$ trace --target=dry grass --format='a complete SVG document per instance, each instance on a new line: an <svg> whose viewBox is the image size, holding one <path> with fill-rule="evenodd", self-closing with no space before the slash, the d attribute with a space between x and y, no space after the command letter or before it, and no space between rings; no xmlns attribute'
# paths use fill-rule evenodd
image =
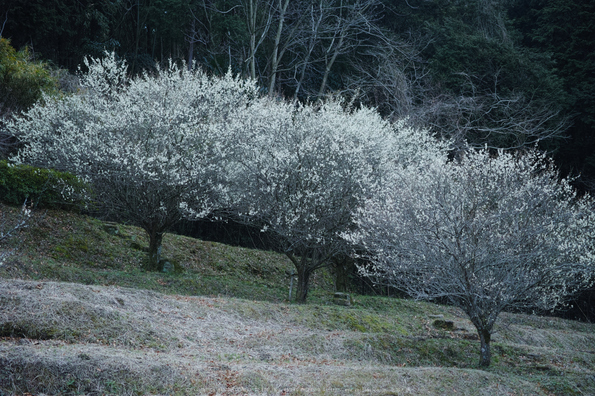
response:
<svg viewBox="0 0 595 396"><path fill-rule="evenodd" d="M138 270L145 256L146 238L139 228L105 223L77 214L49 211L10 242L17 252L0 266L0 394L73 394L326 395L595 395L595 325L538 316L503 314L493 341L493 365L487 370L478 370L478 342L472 326L461 312L451 307L391 298L357 296L353 307L332 306L328 273L317 273L309 304L299 305L286 302L288 280L284 272L291 268L286 258L276 253L234 248L175 235L165 236L164 253L180 270L173 274L148 273ZM453 331L432 326L437 317L454 323ZM15 214L15 208L1 207L3 215Z"/></svg>
<svg viewBox="0 0 595 396"><path fill-rule="evenodd" d="M380 340L389 334L348 330L339 322L338 330L300 324L309 314L304 306L267 303L235 299L179 296L118 287L93 286L70 283L0 280L0 326L3 338L0 344L0 390L6 393L89 394L252 394L335 395L358 394L381 395L407 395L456 393L466 395L531 395L548 394L538 383L505 372L477 370L470 361L467 368L430 366L420 367L413 360L410 365L397 362L399 353L391 357ZM431 319L419 317L419 325L408 327L415 335L392 336L392 342L402 341L403 355L421 355L420 343L439 339L435 330L425 328ZM586 356L582 363L576 363L580 351L567 350L557 361L568 373L577 371L594 379L593 357ZM558 352L557 330L540 329L535 334L553 334L553 343L545 347L542 340L523 343L524 352L534 360L539 352L547 359ZM595 338L592 332L578 333L573 342L593 346ZM510 354L521 344L498 343ZM470 358L475 359L475 343L469 342ZM313 311L338 308L320 306ZM511 323L506 331L514 332ZM449 308L442 311L450 317Z"/></svg>

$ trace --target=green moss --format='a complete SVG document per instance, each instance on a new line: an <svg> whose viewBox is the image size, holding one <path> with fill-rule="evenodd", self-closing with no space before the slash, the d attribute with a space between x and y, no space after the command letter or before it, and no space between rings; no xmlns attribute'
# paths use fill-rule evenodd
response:
<svg viewBox="0 0 595 396"><path fill-rule="evenodd" d="M16 322L7 322L0 324L0 337L8 337L27 338L41 340L46 340L55 338L60 331L57 327L47 326L39 326L33 323Z"/></svg>
<svg viewBox="0 0 595 396"><path fill-rule="evenodd" d="M65 259L70 260L78 258L79 259L84 258L91 251L90 246L92 243L87 237L79 235L69 235L63 240L61 244L54 247L53 249L54 253L52 256L56 259Z"/></svg>
<svg viewBox="0 0 595 396"><path fill-rule="evenodd" d="M262 375L253 371L249 371L242 374L237 380L238 384L244 387L253 392L258 392L258 394L273 394L276 390L274 386Z"/></svg>
<svg viewBox="0 0 595 396"><path fill-rule="evenodd" d="M542 388L547 394L556 395L572 396L585 394L577 385L575 380L566 378L560 375L559 376L545 375L537 375L537 378L535 378L539 383Z"/></svg>
<svg viewBox="0 0 595 396"><path fill-rule="evenodd" d="M334 320L347 326L350 330L362 332L370 332L375 333L382 332L386 332L393 327L391 324L379 316L352 310L338 310L334 312Z"/></svg>
<svg viewBox="0 0 595 396"><path fill-rule="evenodd" d="M391 334L379 334L372 336L364 336L358 340L349 341L349 347L359 350L366 350L380 360L401 366L429 366L452 367L474 367L478 361L478 352L479 344L465 340L416 337L404 337Z"/></svg>

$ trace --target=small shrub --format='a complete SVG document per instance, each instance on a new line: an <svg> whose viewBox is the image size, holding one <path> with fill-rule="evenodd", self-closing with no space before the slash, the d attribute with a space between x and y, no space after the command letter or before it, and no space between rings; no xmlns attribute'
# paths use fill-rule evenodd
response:
<svg viewBox="0 0 595 396"><path fill-rule="evenodd" d="M22 205L25 200L29 200L38 207L57 209L81 209L87 192L86 185L76 177L69 173L35 167L27 165L14 165L3 159L0 163L0 201L10 205Z"/></svg>
<svg viewBox="0 0 595 396"><path fill-rule="evenodd" d="M7 107L11 110L26 110L42 97L43 92L54 93L57 89L56 79L52 77L48 68L44 63L31 61L29 53L27 49L17 51L10 45L10 41L4 38L0 38L0 103L1 107Z"/></svg>

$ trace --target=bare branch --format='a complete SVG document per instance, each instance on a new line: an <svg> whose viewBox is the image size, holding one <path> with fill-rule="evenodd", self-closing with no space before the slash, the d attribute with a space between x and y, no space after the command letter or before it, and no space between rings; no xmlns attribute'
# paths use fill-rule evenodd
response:
<svg viewBox="0 0 595 396"><path fill-rule="evenodd" d="M8 240L10 238L14 237L17 232L27 227L28 222L31 216L31 209L26 199L22 206L19 214L16 219L12 220L8 219L6 214L1 210L0 231L0 246L4 245ZM5 259L13 253L15 249L3 249L0 253L0 266L2 266Z"/></svg>
<svg viewBox="0 0 595 396"><path fill-rule="evenodd" d="M8 20L8 10L6 13L4 22L2 24L2 28L0 30L0 36L2 36L6 23Z"/></svg>
<svg viewBox="0 0 595 396"><path fill-rule="evenodd" d="M496 91L483 93L477 91L474 84L470 84L470 95L458 95L440 94L436 96L429 95L420 106L415 107L410 115L412 123L428 126L439 136L452 140L456 149L463 149L467 146L512 149L533 146L540 142L563 137L565 132L570 125L570 117L561 115L557 106L552 103L534 101L521 93L513 93L504 97Z"/></svg>

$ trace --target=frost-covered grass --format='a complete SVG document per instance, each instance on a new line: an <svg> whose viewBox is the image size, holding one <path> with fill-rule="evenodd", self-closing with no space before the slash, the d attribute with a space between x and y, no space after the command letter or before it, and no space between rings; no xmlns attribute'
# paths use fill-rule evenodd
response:
<svg viewBox="0 0 595 396"><path fill-rule="evenodd" d="M49 212L23 232L17 252L0 267L0 394L212 394L329 395L450 394L477 395L572 395L595 394L595 325L552 318L503 313L493 340L493 364L488 370L478 370L478 342L472 326L463 313L452 307L400 299L356 295L353 307L331 305L329 275L319 274L310 303L303 305L286 302L288 261L280 254L234 248L169 234L164 241L164 256L177 263L177 274L152 274L138 270L146 255L144 233L136 228L104 223L82 216L61 212ZM453 322L450 330L437 327L435 321Z"/></svg>

